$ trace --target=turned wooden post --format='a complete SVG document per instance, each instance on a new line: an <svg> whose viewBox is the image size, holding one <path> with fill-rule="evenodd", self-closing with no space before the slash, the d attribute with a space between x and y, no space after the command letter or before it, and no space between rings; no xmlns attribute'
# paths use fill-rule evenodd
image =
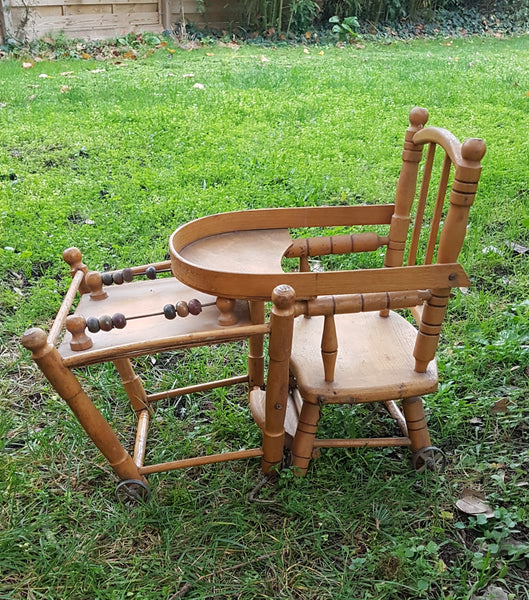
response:
<svg viewBox="0 0 529 600"><path fill-rule="evenodd" d="M324 316L324 325L321 343L321 351L324 371L325 382L333 382L334 380L335 367L337 358L338 346L334 314L330 314Z"/></svg>
<svg viewBox="0 0 529 600"><path fill-rule="evenodd" d="M130 359L126 358L116 359L113 361L119 375L132 407L135 411L137 413L145 409L150 409L150 407L144 387L141 378L137 375L132 366Z"/></svg>
<svg viewBox="0 0 529 600"><path fill-rule="evenodd" d="M249 337L248 371L249 385L249 391L257 387L262 388L264 384L264 334L258 334ZM249 305L251 318L253 324L263 324L265 319L264 302L258 301L251 301Z"/></svg>
<svg viewBox="0 0 529 600"><path fill-rule="evenodd" d="M413 453L423 448L431 446L431 441L427 426L422 399L419 397L411 397L402 399L402 407L407 428L408 436L411 442L411 449Z"/></svg>
<svg viewBox="0 0 529 600"><path fill-rule="evenodd" d="M293 330L295 292L290 286L283 284L274 289L272 295L273 305L270 320L271 333L269 343L269 363L266 392L265 421L263 431L263 451L262 468L264 473L268 473L282 462L285 434L284 423L289 391L289 362L291 353Z"/></svg>
<svg viewBox="0 0 529 600"><path fill-rule="evenodd" d="M33 359L56 391L67 403L88 435L107 460L120 480L131 479L146 481L140 474L138 468L134 463L132 457L128 454L107 422L85 393L75 375L63 364L61 356L55 347L48 342L46 334L42 329L32 328L25 332L22 338L22 344L31 351Z"/></svg>
<svg viewBox="0 0 529 600"><path fill-rule="evenodd" d="M480 162L486 151L486 146L483 140L474 138L466 141L461 148L461 162L455 165L455 173L450 196L450 203L441 235L438 248L437 263L456 263L465 237L468 220L469 209L473 204L481 171L481 166ZM432 298L428 300L424 306L414 351L415 363L415 371L420 372L425 372L429 363L435 356L442 324L444 320L450 292L450 288L432 290Z"/></svg>
<svg viewBox="0 0 529 600"><path fill-rule="evenodd" d="M86 274L85 279L86 284L90 292L90 296L91 300L98 301L106 299L108 296L108 294L103 288L102 276L100 272L91 271Z"/></svg>
<svg viewBox="0 0 529 600"><path fill-rule="evenodd" d="M82 270L85 276L79 287L79 292L82 294L88 293L90 290L87 285L85 279L86 275L88 271L88 267L82 262L82 256L81 251L75 247L71 247L64 250L62 255L64 260L70 267L70 273L73 279L76 272Z"/></svg>
<svg viewBox="0 0 529 600"><path fill-rule="evenodd" d="M321 402L312 397L308 399L304 399L295 436L292 445L292 466L294 467L296 474L304 476L307 470L314 451L314 443L316 438L318 425L321 413Z"/></svg>
<svg viewBox="0 0 529 600"><path fill-rule="evenodd" d="M384 263L386 267L402 266L405 248L409 227L411 209L415 195L419 162L422 160L423 147L413 144L413 137L417 131L423 128L428 119L428 110L417 107L410 112L409 118L410 126L406 131L402 159L403 163L397 185L395 201L395 210L391 220L388 245Z"/></svg>

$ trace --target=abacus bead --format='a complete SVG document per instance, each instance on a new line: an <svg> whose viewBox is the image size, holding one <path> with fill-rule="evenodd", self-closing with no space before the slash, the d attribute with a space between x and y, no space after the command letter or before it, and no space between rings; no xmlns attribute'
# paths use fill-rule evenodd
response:
<svg viewBox="0 0 529 600"><path fill-rule="evenodd" d="M111 331L113 328L112 318L108 315L104 315L100 317L99 318L99 323L101 330L106 331Z"/></svg>
<svg viewBox="0 0 529 600"><path fill-rule="evenodd" d="M113 277L111 273L107 272L105 272L101 274L103 284L108 286L113 284Z"/></svg>
<svg viewBox="0 0 529 600"><path fill-rule="evenodd" d="M122 284L124 280L122 272L118 271L114 273L112 277L113 281L115 284L120 285Z"/></svg>
<svg viewBox="0 0 529 600"><path fill-rule="evenodd" d="M112 317L112 323L115 328L119 329L123 329L126 325L126 317L121 313L115 313Z"/></svg>
<svg viewBox="0 0 529 600"><path fill-rule="evenodd" d="M202 311L202 307L201 302L197 299L191 299L188 303L189 312L193 315L197 315L201 313Z"/></svg>
<svg viewBox="0 0 529 600"><path fill-rule="evenodd" d="M175 318L177 314L175 306L171 304L167 304L163 307L163 311L165 318L171 320Z"/></svg>
<svg viewBox="0 0 529 600"><path fill-rule="evenodd" d="M92 333L96 333L100 331L100 327L99 320L95 317L90 317L86 319L86 325L88 330Z"/></svg>
<svg viewBox="0 0 529 600"><path fill-rule="evenodd" d="M186 317L189 313L189 309L187 303L184 301L178 301L175 306L177 313L180 317Z"/></svg>
<svg viewBox="0 0 529 600"><path fill-rule="evenodd" d="M134 277L134 275L132 270L130 267L126 267L128 268L123 269L122 273L123 275L123 280L126 282L132 282Z"/></svg>
<svg viewBox="0 0 529 600"><path fill-rule="evenodd" d="M156 279L156 270L154 266L148 266L145 272L147 278L152 280Z"/></svg>

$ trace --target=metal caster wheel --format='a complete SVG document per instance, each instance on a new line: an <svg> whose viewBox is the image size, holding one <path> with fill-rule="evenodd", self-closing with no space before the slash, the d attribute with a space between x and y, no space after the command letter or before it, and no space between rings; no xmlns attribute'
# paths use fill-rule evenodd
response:
<svg viewBox="0 0 529 600"><path fill-rule="evenodd" d="M413 454L412 463L415 470L420 473L428 471L444 472L446 465L446 457L443 451L436 447L424 447Z"/></svg>
<svg viewBox="0 0 529 600"><path fill-rule="evenodd" d="M116 487L115 493L117 500L123 504L131 501L138 502L144 502L149 497L150 491L148 485L139 480L131 479L119 481Z"/></svg>

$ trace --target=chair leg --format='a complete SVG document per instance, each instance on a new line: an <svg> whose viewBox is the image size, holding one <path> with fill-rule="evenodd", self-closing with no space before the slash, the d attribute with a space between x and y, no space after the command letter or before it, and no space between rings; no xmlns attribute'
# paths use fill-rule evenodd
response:
<svg viewBox="0 0 529 600"><path fill-rule="evenodd" d="M132 407L137 413L146 409L152 410L149 405L146 392L141 379L135 372L132 366L130 359L126 358L121 359L117 359L113 361L116 369L117 370Z"/></svg>
<svg viewBox="0 0 529 600"><path fill-rule="evenodd" d="M251 390L255 387L263 388L264 383L264 334L259 334L250 337L249 340L248 368L249 388ZM265 322L264 302L253 301L250 304L251 319L253 324L261 324Z"/></svg>
<svg viewBox="0 0 529 600"><path fill-rule="evenodd" d="M275 468L279 467L282 461L285 441L285 433L284 424L288 400L289 382L289 361L291 353L294 313L295 292L289 285L280 285L274 289L272 296L273 304L270 320L271 331L269 343L269 363L266 392L265 421L263 430L263 450L262 469L265 474L271 473Z"/></svg>
<svg viewBox="0 0 529 600"><path fill-rule="evenodd" d="M32 351L32 358L57 392L67 403L90 438L105 457L116 474L122 480L136 480L145 485L146 481L139 471L138 467L119 441L115 433L107 422L83 390L78 380L72 371L65 366L59 353L53 345L47 342L47 337L44 331L34 328L26 331L22 339L23 346Z"/></svg>
<svg viewBox="0 0 529 600"><path fill-rule="evenodd" d="M411 397L402 399L402 406L408 430L408 435L410 439L412 452L414 453L423 448L431 446L430 436L427 427L423 405L421 397Z"/></svg>
<svg viewBox="0 0 529 600"><path fill-rule="evenodd" d="M316 438L317 428L321 412L319 404L313 404L308 402L304 402L300 415L298 425L292 446L292 464L296 469L300 475L305 475L312 456L315 438Z"/></svg>

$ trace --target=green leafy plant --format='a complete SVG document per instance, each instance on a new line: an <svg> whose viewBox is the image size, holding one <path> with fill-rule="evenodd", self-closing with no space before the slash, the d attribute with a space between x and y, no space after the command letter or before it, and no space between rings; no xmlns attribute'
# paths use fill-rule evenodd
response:
<svg viewBox="0 0 529 600"><path fill-rule="evenodd" d="M292 0L289 8L290 14L287 29L287 33L291 30L302 33L307 31L315 21L320 11L318 3L313 0Z"/></svg>
<svg viewBox="0 0 529 600"><path fill-rule="evenodd" d="M342 20L336 15L329 19L329 23L333 24L332 32L338 35L339 42L350 42L358 38L358 30L360 26L357 17L353 16L346 17Z"/></svg>

